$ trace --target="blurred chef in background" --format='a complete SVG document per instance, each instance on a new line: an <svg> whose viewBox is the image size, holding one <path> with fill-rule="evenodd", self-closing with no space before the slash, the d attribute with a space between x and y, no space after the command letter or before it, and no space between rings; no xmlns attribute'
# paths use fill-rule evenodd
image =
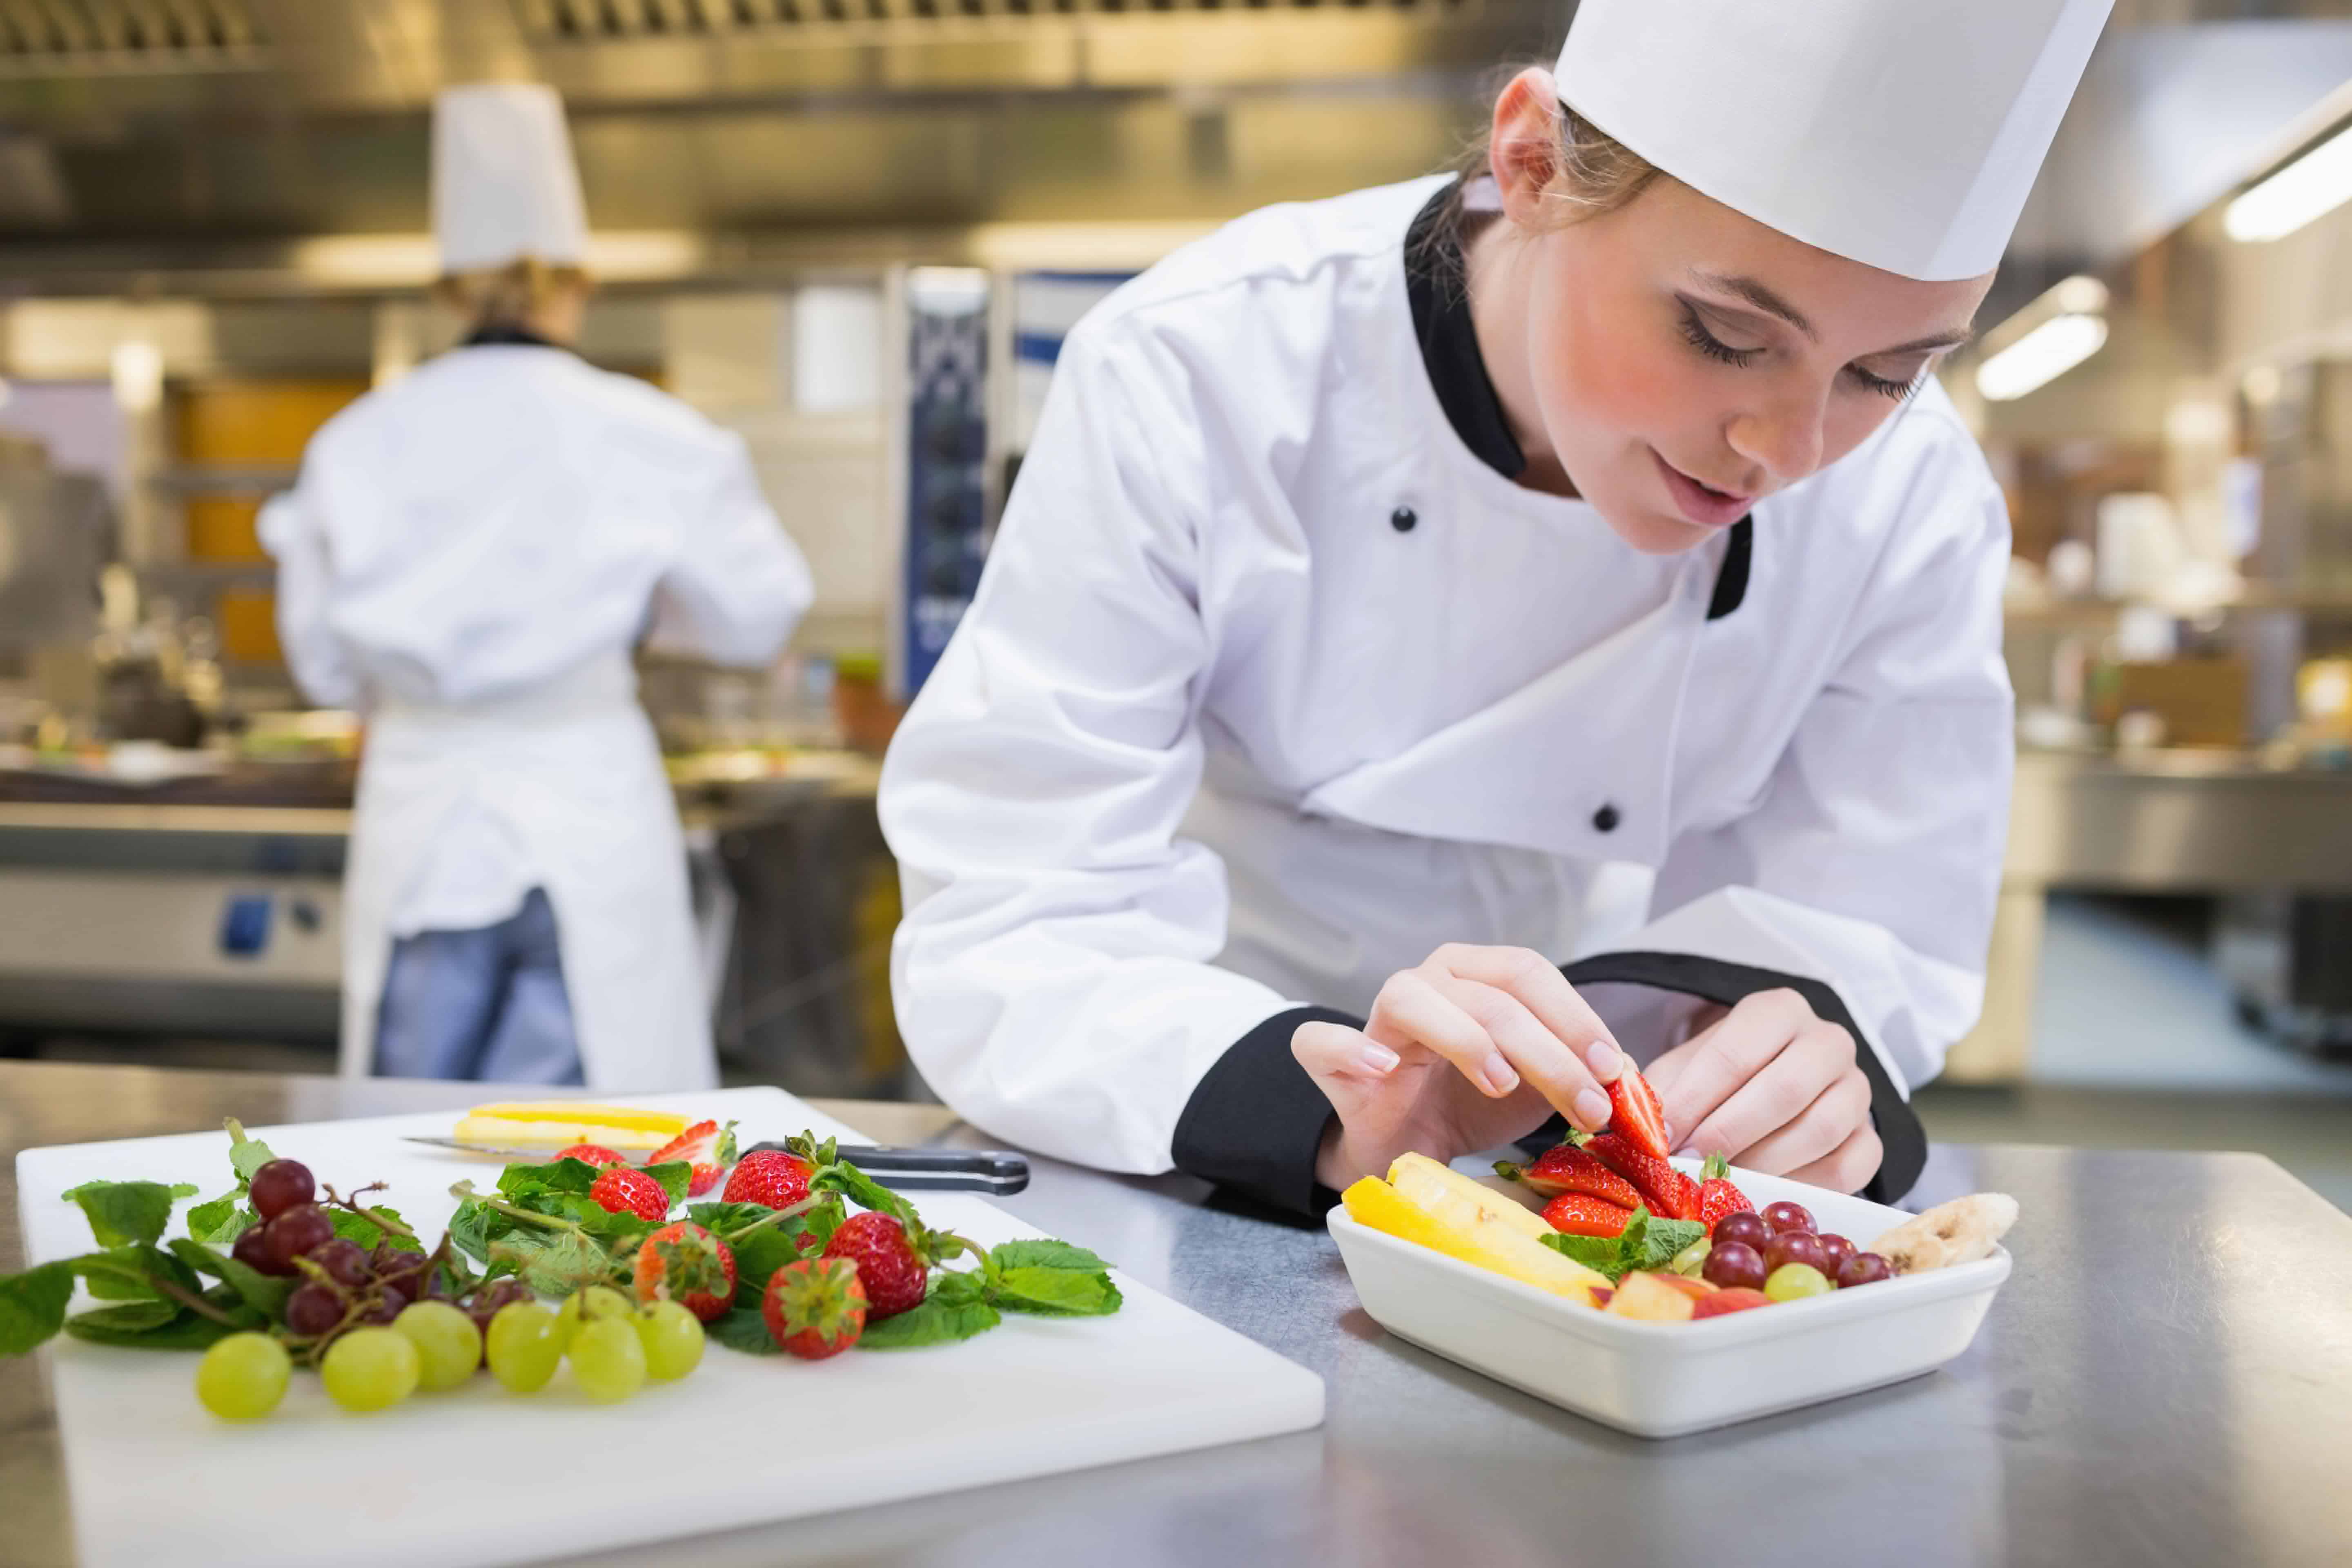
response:
<svg viewBox="0 0 2352 1568"><path fill-rule="evenodd" d="M743 440L642 381L593 369L572 352L590 290L583 203L559 98L545 87L502 83L444 91L434 114L434 216L443 274L437 293L471 323L463 344L362 399L323 428L306 452L298 485L265 510L262 538L278 564L278 627L291 670L312 700L361 709L368 729L345 890L342 1063L346 1073L639 1089L709 1087L718 1077L708 1008L696 959L682 836L652 727L635 700L635 644L754 668L773 659L813 596L805 562L761 494Z"/></svg>

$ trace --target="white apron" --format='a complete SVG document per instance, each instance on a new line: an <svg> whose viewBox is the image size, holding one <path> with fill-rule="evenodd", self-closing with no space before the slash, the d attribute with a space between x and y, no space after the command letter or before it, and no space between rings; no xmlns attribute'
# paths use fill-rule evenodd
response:
<svg viewBox="0 0 2352 1568"><path fill-rule="evenodd" d="M341 1067L347 1077L370 1073L395 909L434 849L436 834L469 805L488 810L509 833L555 910L564 980L587 1085L599 1090L709 1088L716 1083L715 1058L694 942L683 840L653 730L635 700L626 663L601 663L550 689L462 708L390 703L371 715L345 885L345 974Z"/></svg>

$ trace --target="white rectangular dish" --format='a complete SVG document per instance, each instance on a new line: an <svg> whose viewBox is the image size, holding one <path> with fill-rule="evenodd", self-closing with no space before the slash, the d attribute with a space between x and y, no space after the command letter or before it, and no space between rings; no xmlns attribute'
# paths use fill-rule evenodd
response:
<svg viewBox="0 0 2352 1568"><path fill-rule="evenodd" d="M1103 1319L1016 1318L970 1342L902 1352L856 1352L816 1363L711 1349L693 1375L607 1407L592 1405L564 1377L537 1395L510 1395L487 1377L370 1415L341 1412L305 1373L272 1416L239 1425L215 1420L195 1401L194 1355L57 1340L37 1353L49 1363L79 1560L85 1568L169 1563L175 1568L496 1563L552 1559L1301 1430L1322 1420L1323 1384L1313 1373L1115 1271L1125 1306ZM456 1118L441 1113L249 1130L341 1189L385 1179L384 1201L436 1238L454 1209L452 1182L493 1183L497 1163L404 1142L408 1134L447 1134ZM207 1196L227 1186L226 1135L217 1132L25 1150L16 1162L26 1248L33 1264L92 1250L88 1221L58 1194L86 1179L194 1181ZM755 1088L631 1099L631 1103L736 1120L745 1144L801 1131L862 1140L779 1089ZM926 1193L915 1198L926 1218L987 1246L1038 1233L977 1196Z"/></svg>
<svg viewBox="0 0 2352 1568"><path fill-rule="evenodd" d="M1878 1387L1933 1371L1966 1350L2012 1265L2005 1249L1978 1262L1698 1321L1658 1323L1612 1316L1362 1225L1336 1206L1327 1221L1363 1307L1383 1328L1413 1343L1569 1410L1636 1436L1659 1438L1689 1434ZM1822 1232L1842 1234L1862 1247L1911 1216L1900 1210L1787 1180L1734 1169L1732 1179L1759 1207L1787 1198L1807 1206ZM1489 1177L1486 1184L1526 1203L1525 1191ZM1696 1175L1696 1161L1677 1161L1675 1164Z"/></svg>

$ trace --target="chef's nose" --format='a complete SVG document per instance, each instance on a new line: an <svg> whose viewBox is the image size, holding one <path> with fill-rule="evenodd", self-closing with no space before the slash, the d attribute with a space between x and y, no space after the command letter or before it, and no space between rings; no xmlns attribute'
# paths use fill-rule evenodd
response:
<svg viewBox="0 0 2352 1568"><path fill-rule="evenodd" d="M1794 483L1818 469L1824 447L1824 409L1822 401L1796 393L1785 398L1742 412L1732 418L1726 437L1738 456L1768 471L1772 487Z"/></svg>

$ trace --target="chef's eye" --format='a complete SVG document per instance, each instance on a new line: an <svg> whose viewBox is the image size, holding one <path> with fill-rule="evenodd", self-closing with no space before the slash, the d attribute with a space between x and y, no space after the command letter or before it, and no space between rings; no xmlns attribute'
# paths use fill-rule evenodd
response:
<svg viewBox="0 0 2352 1568"><path fill-rule="evenodd" d="M1736 366L1746 366L1764 352L1761 348L1738 348L1724 342L1706 327L1696 309L1684 302L1681 326L1682 335L1697 352L1717 362Z"/></svg>
<svg viewBox="0 0 2352 1568"><path fill-rule="evenodd" d="M1874 374L1857 365L1850 365L1846 371L1858 385L1871 392L1898 402L1905 400L1915 391L1924 376L1924 365L1907 379L1896 380Z"/></svg>

